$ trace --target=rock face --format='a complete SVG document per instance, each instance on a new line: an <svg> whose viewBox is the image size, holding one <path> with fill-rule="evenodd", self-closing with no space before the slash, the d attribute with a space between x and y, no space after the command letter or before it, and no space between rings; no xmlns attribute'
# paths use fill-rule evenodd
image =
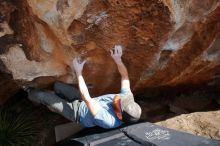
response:
<svg viewBox="0 0 220 146"><path fill-rule="evenodd" d="M165 121L160 122L156 123L156 124L173 129L175 129L181 131L186 132L197 135L202 136L209 138L220 140L220 125L219 121L220 117L220 111L211 111L209 112L200 112L188 114L183 115L172 118Z"/></svg>
<svg viewBox="0 0 220 146"><path fill-rule="evenodd" d="M70 67L72 58L78 55L88 59L88 61L85 67L84 74L86 82L93 87L90 92L94 95L118 91L120 86L120 77L116 67L110 56L109 51L115 44L121 44L124 48L123 60L128 69L132 85L132 90L135 92L143 90L148 87L173 86L184 84L198 84L220 78L220 0L187 0L183 1L169 0L102 0L49 0L45 1L39 0L0 0L0 79L0 98L2 103L19 88L20 81L26 82L38 79L42 77L53 77L54 79L65 80L71 75ZM71 83L77 83L74 77L70 82ZM210 84L216 84L215 81Z"/></svg>

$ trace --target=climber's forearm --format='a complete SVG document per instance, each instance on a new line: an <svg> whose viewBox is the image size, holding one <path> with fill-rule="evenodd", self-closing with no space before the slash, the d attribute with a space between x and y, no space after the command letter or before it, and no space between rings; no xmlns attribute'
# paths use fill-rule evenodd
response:
<svg viewBox="0 0 220 146"><path fill-rule="evenodd" d="M116 62L118 69L119 72L121 76L121 88L130 88L130 83L127 70L123 62L121 61L123 60L120 60Z"/></svg>
<svg viewBox="0 0 220 146"><path fill-rule="evenodd" d="M81 94L84 99L82 100L86 101L90 100L90 95L88 89L86 85L83 77L82 74L78 74L77 76L79 88Z"/></svg>
<svg viewBox="0 0 220 146"><path fill-rule="evenodd" d="M118 70L121 76L121 89L127 88L125 89L130 89L130 83L128 75L128 72L121 58L123 53L122 46L120 45L115 45L113 49L110 50L111 54L112 57L116 64L117 64Z"/></svg>
<svg viewBox="0 0 220 146"><path fill-rule="evenodd" d="M122 78L123 79L127 79L128 81L128 73L126 68L122 61L117 61L119 62L116 62L118 69L119 72Z"/></svg>

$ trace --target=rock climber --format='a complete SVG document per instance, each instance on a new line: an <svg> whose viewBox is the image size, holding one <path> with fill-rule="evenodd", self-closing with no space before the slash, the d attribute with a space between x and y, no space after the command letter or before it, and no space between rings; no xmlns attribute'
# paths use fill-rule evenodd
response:
<svg viewBox="0 0 220 146"><path fill-rule="evenodd" d="M31 101L35 102L40 103L47 106L50 110L59 114L70 120L75 122L80 123L86 127L99 126L106 129L119 127L123 123L132 123L137 122L140 118L142 112L140 107L134 100L133 94L130 89L130 83L127 70L121 58L123 53L121 45L115 45L113 49L110 50L111 56L116 64L120 74L121 74L121 92L118 94L108 94L93 98L90 95L82 74L83 68L86 60L82 61L78 56L72 62L72 67L73 73L75 72L78 82L79 90L68 84L58 81L54 82L54 93L50 91L35 88L26 86L24 90L28 92L28 97Z"/></svg>

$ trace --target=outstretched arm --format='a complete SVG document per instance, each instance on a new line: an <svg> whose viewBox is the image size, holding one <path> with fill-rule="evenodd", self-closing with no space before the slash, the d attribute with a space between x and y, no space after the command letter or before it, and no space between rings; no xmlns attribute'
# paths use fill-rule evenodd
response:
<svg viewBox="0 0 220 146"><path fill-rule="evenodd" d="M73 61L73 67L75 71L78 81L79 89L83 100L86 104L89 110L94 117L96 116L94 115L96 115L98 111L101 107L95 100L91 98L87 87L86 85L83 77L82 74L83 67L86 62L86 59L85 61L81 61L80 58L75 58Z"/></svg>
<svg viewBox="0 0 220 146"><path fill-rule="evenodd" d="M127 70L121 58L122 54L123 54L122 47L119 45L115 45L115 47L111 50L109 51L111 51L111 55L113 59L117 65L119 72L121 75L121 89L130 89L130 83Z"/></svg>

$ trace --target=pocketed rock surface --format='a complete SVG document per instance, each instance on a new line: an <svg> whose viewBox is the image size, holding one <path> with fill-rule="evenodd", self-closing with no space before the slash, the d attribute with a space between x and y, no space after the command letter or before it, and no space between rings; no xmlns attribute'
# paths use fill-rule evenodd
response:
<svg viewBox="0 0 220 146"><path fill-rule="evenodd" d="M22 83L39 80L44 85L51 83L55 80L62 80L69 83L76 83L75 77L71 78L71 60L78 55L88 60L83 73L86 81L92 88L90 90L91 94L96 95L107 93L118 92L120 87L120 77L116 66L111 58L109 51L115 44L119 44L123 46L124 50L123 60L128 69L132 89L134 93L142 91L146 88L168 86L176 86L186 84L200 84L206 81L210 86L219 83L214 80L220 79L220 0L186 0L182 1L170 0L76 0L0 0L0 89L0 104L4 102L18 90ZM49 80L53 77L53 81Z"/></svg>

